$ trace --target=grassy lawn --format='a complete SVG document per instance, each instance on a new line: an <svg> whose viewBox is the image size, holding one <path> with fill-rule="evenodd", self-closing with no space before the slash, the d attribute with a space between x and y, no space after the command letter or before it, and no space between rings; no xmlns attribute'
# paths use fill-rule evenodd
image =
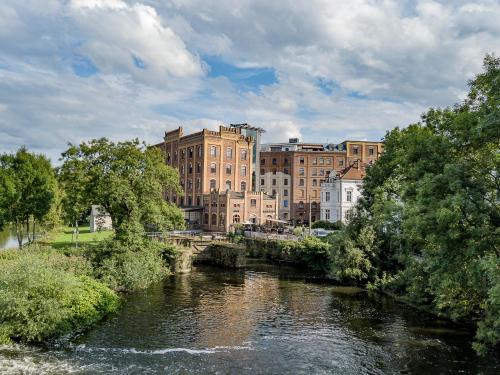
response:
<svg viewBox="0 0 500 375"><path fill-rule="evenodd" d="M56 233L47 240L47 243L56 248L62 248L67 247L74 246L74 242L72 242L72 235L74 227L63 227ZM104 231L91 233L88 225L86 226L80 226L79 229L78 244L94 244L113 235L113 231Z"/></svg>

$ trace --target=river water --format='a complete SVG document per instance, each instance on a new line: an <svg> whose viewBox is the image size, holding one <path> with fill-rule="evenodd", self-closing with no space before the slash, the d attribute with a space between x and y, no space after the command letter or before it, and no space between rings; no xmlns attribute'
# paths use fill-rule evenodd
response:
<svg viewBox="0 0 500 375"><path fill-rule="evenodd" d="M308 281L300 276L290 277L288 270L258 263L243 271L230 271L201 266L191 274L174 276L144 292L129 295L121 312L83 335L43 348L20 346L12 348L0 347L0 373L62 374L67 373L90 374L104 373L109 374L298 374L496 374L500 373L499 357L480 359L470 349L472 336L466 330L417 312L388 298L372 296L361 290Z"/></svg>

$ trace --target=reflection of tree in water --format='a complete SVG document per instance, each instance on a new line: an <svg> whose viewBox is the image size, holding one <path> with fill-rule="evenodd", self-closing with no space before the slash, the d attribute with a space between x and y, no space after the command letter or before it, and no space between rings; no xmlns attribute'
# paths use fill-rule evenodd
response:
<svg viewBox="0 0 500 375"><path fill-rule="evenodd" d="M392 298L382 295L363 292L359 293L343 293L333 289L330 308L340 314L333 314L341 320L341 324L353 335L364 342L370 343L381 348L389 355L385 357L386 365L393 369L398 368L403 372L412 373L427 373L432 370L441 373L453 373L460 372L467 368L474 368L481 365L484 360L476 356L472 351L470 345L464 345L464 335L468 334L463 328L396 302ZM453 351L445 356L442 355L443 351Z"/></svg>

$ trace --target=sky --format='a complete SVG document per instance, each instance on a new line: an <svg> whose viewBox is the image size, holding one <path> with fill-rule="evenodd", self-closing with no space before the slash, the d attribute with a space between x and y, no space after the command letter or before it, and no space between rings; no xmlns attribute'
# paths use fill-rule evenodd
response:
<svg viewBox="0 0 500 375"><path fill-rule="evenodd" d="M388 130L417 122L426 108L449 106L463 99L467 89L467 81L480 72L485 53L500 54L500 0L453 1L403 0L227 0L1 0L0 5L0 153L14 151L23 145L36 152L44 152L55 162L69 142L75 143L104 136L116 141L137 137L149 143L159 143L165 131L183 126L185 134L206 128L217 129L220 124L249 123L266 129L264 142L279 142L295 136L306 142L334 143L349 139L380 140Z"/></svg>

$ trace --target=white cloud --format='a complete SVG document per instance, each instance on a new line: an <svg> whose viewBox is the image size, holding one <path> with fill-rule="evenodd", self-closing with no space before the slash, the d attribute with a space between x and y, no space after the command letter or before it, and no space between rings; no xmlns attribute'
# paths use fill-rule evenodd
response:
<svg viewBox="0 0 500 375"><path fill-rule="evenodd" d="M25 0L4 0L0 5L0 151L11 151L23 144L38 151L48 152L54 160L68 142L103 136L119 139L137 137L156 143L166 129L182 125L187 133L204 127L215 128L221 123L248 122L266 128L265 141L278 141L297 136L308 141L337 141L354 137L378 139L390 128L414 122L427 107L449 105L463 98L467 80L480 71L482 59L487 52L500 52L500 4L493 0L460 1L332 0L241 0L228 3L216 0ZM276 72L277 82L252 91L242 89L227 76L212 77L203 59L207 54L240 68L271 68ZM83 77L77 76L73 69L90 69L80 72ZM73 67L77 58L84 66Z"/></svg>

